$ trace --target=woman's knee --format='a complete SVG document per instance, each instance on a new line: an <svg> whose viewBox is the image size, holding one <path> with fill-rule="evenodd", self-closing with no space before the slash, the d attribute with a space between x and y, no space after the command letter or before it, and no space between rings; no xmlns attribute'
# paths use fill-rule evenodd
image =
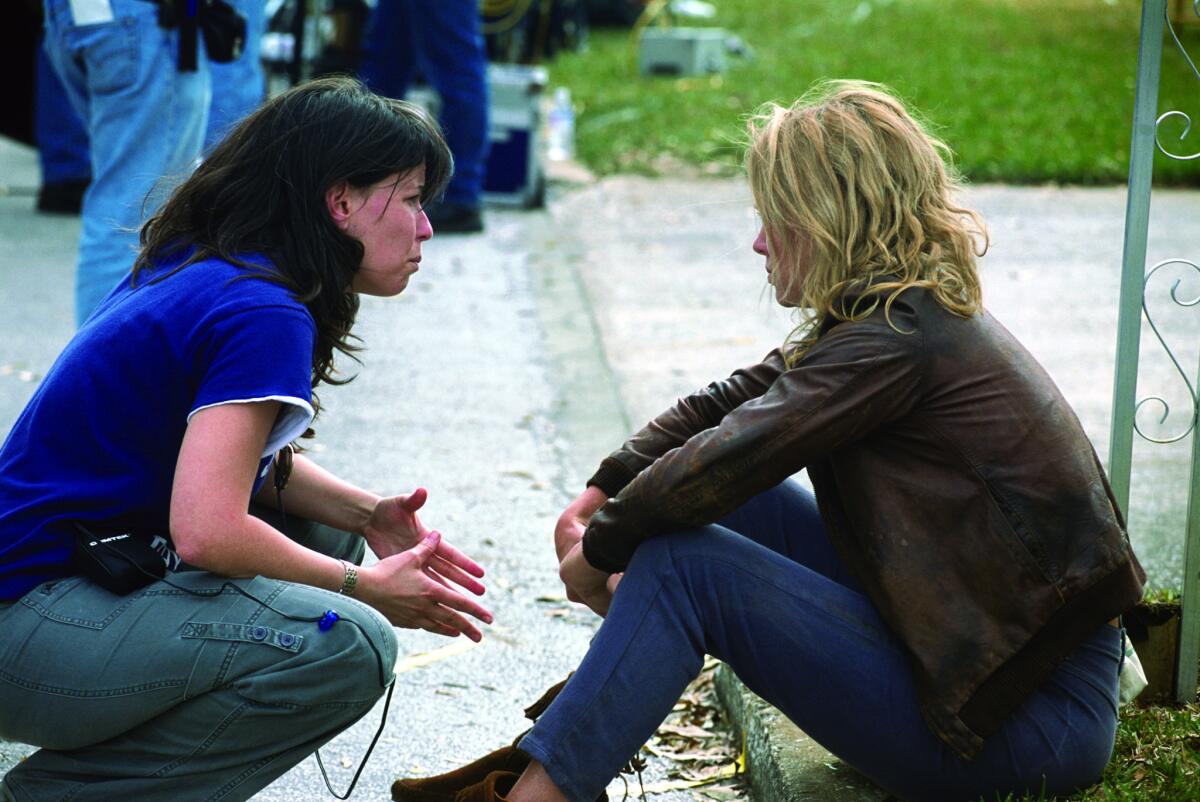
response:
<svg viewBox="0 0 1200 802"><path fill-rule="evenodd" d="M269 693L274 699L302 704L316 693L343 704L374 703L391 681L397 657L398 644L394 628L379 612L360 602L302 585L291 585L273 606L281 611L283 619L293 631L302 633L303 637L292 645L296 655L265 672L266 676L246 678L253 684L264 682L270 685ZM266 611L260 620L264 622L274 617L274 613Z"/></svg>
<svg viewBox="0 0 1200 802"><path fill-rule="evenodd" d="M747 548L754 549L754 544L737 534L717 525L710 525L697 528L669 533L646 540L638 546L622 580L622 585L633 577L656 578L670 577L670 581L689 591L707 588L716 580L714 572L720 573L724 565L737 564L745 558L743 553Z"/></svg>
<svg viewBox="0 0 1200 802"><path fill-rule="evenodd" d="M663 569L668 569L674 572L680 557L704 551L706 530L714 527L705 527L697 530L684 530L660 535L646 540L639 544L626 570L627 575L634 572L656 572Z"/></svg>
<svg viewBox="0 0 1200 802"><path fill-rule="evenodd" d="M342 637L341 643L332 657L336 671L346 674L338 681L347 686L345 692L378 697L393 677L398 654L398 642L394 628L380 613L367 605L347 600L335 612L339 618L326 631L318 628L317 639L340 628Z"/></svg>

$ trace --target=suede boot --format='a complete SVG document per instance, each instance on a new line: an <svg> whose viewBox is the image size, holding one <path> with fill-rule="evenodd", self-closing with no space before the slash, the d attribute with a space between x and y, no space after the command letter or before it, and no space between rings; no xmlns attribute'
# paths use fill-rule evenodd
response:
<svg viewBox="0 0 1200 802"><path fill-rule="evenodd" d="M392 797L395 802L454 802L459 792L482 783L493 773L504 772L518 776L529 763L529 757L515 747L524 733L514 740L512 745L500 748L456 770L426 778L399 778L392 785ZM553 701L568 680L563 680L550 688L536 701L523 712L530 721L535 721Z"/></svg>
<svg viewBox="0 0 1200 802"><path fill-rule="evenodd" d="M519 774L503 771L498 771L488 774L482 781L467 787L460 791L453 802L506 802L506 795L511 789L518 778Z"/></svg>
<svg viewBox="0 0 1200 802"><path fill-rule="evenodd" d="M426 778L402 778L395 781L392 787L392 799L396 802L454 802L456 796L465 789L478 785L494 774L507 773L516 778L529 763L529 757L511 745L496 750L468 764L450 772Z"/></svg>

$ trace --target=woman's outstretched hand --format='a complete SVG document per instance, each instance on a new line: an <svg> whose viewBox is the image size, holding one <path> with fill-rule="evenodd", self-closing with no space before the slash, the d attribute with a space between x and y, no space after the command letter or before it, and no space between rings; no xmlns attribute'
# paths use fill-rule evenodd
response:
<svg viewBox="0 0 1200 802"><path fill-rule="evenodd" d="M580 541L567 554L560 564L560 578L566 587L568 598L574 601L581 602L602 617L606 616L616 584L608 573L592 567L584 556Z"/></svg>
<svg viewBox="0 0 1200 802"><path fill-rule="evenodd" d="M359 583L355 597L377 609L395 626L425 630L452 637L462 634L478 643L482 638L482 633L466 616L491 624L493 615L481 605L453 588L439 576L440 572L435 567L442 544L439 532L430 532L411 549L382 559L376 565L359 568Z"/></svg>
<svg viewBox="0 0 1200 802"><path fill-rule="evenodd" d="M422 524L416 513L426 502L429 493L423 488L418 488L410 494L387 497L379 500L362 532L371 549L381 560L410 550L428 536L432 531ZM427 566L429 571L478 595L484 594L484 586L476 579L484 576L484 569L465 554L444 540L439 539L437 550Z"/></svg>

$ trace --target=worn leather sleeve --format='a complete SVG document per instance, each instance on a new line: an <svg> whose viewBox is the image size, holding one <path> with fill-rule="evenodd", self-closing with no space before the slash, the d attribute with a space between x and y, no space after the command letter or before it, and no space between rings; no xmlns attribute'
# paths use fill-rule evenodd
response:
<svg viewBox="0 0 1200 802"><path fill-rule="evenodd" d="M670 408L655 418L617 450L607 457L586 484L598 487L611 497L616 495L643 470L667 452L684 444L694 435L718 425L729 412L751 399L761 396L786 368L781 349L775 349L759 363L736 371L726 379L712 383L705 388L680 399Z"/></svg>
<svg viewBox="0 0 1200 802"><path fill-rule="evenodd" d="M628 483L593 516L583 538L584 557L596 568L612 572L624 570L639 542L664 532L711 523L804 467L809 461L846 446L909 410L915 401L921 373L921 332L901 324L899 332L879 319L836 325L791 370L779 370L764 393L754 393L782 361L776 352L756 371L745 372L729 393L710 389L685 399L648 426L605 462L616 462L633 475Z"/></svg>

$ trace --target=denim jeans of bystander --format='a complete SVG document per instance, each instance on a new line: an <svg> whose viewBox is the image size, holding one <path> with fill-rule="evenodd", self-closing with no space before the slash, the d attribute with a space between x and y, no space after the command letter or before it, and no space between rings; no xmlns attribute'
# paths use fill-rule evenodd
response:
<svg viewBox="0 0 1200 802"><path fill-rule="evenodd" d="M440 0L434 4L410 0L378 0L368 25L361 68L362 79L373 91L394 98L403 98L419 71L441 98L441 124L455 163L454 175L445 192L444 203L470 207L479 207L489 144L488 133L489 96L486 75L487 64L478 4L475 0Z"/></svg>
<svg viewBox="0 0 1200 802"><path fill-rule="evenodd" d="M265 98L266 80L261 58L261 45L266 26L266 0L229 0L230 4L245 17L247 31L244 51L238 59L228 63L211 62L209 66L212 84L212 96L204 140L203 149L206 154L239 122L258 107Z"/></svg>
<svg viewBox="0 0 1200 802"><path fill-rule="evenodd" d="M69 182L86 182L90 180L91 172L87 134L77 110L71 103L57 74L51 66L44 47L38 47L36 70L35 131L43 184L61 184Z"/></svg>
<svg viewBox="0 0 1200 802"><path fill-rule="evenodd" d="M184 176L199 156L207 118L210 87L207 61L202 57L195 73L177 70L178 34L158 26L158 5L147 0L44 0L47 54L70 99L84 121L90 144L92 182L84 198L76 278L75 311L78 326L133 266L138 227L162 196L148 197L160 180Z"/></svg>

